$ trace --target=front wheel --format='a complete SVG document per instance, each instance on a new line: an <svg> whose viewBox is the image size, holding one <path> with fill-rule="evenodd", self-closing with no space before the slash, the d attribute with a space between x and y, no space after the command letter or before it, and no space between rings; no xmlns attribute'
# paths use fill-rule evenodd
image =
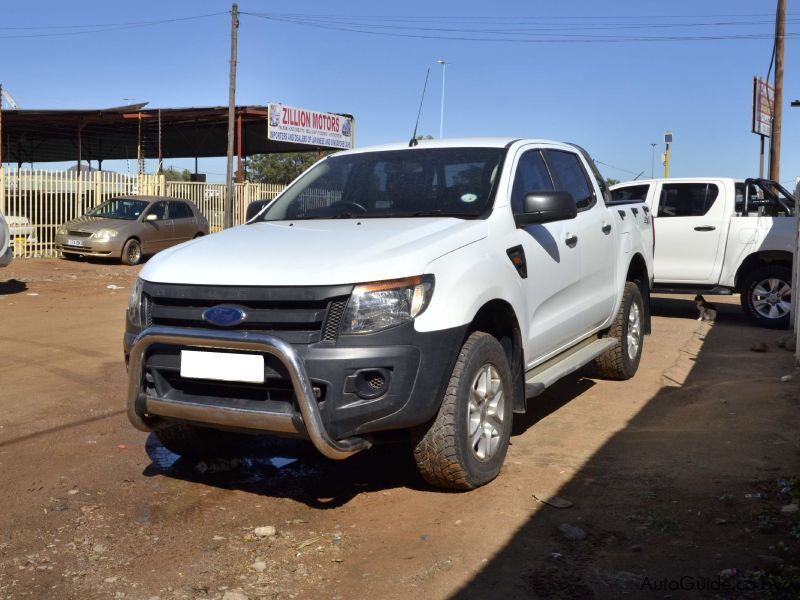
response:
<svg viewBox="0 0 800 600"><path fill-rule="evenodd" d="M506 353L495 337L483 332L473 332L462 347L436 417L431 423L415 432L414 456L419 472L429 484L443 488L462 490L474 489L491 481L499 474L507 452L512 424L512 378Z"/></svg>
<svg viewBox="0 0 800 600"><path fill-rule="evenodd" d="M772 265L759 267L750 273L743 279L741 289L741 305L746 315L756 324L763 327L777 329L784 329L789 326L792 300L791 279L791 269L781 265Z"/></svg>
<svg viewBox="0 0 800 600"><path fill-rule="evenodd" d="M141 261L142 255L141 245L139 241L135 239L129 239L124 246L121 255L121 261L127 265L136 265Z"/></svg>
<svg viewBox="0 0 800 600"><path fill-rule="evenodd" d="M633 282L626 282L620 307L607 335L617 340L615 345L595 359L594 364L599 375L604 378L616 380L626 380L632 378L637 372L642 353L645 316L642 297L638 285Z"/></svg>

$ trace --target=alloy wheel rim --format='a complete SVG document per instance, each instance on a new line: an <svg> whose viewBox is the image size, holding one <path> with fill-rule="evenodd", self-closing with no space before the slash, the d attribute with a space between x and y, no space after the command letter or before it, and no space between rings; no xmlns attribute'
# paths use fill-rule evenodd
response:
<svg viewBox="0 0 800 600"><path fill-rule="evenodd" d="M485 364L479 369L470 386L467 416L467 428L470 448L477 459L483 462L491 459L499 451L504 430L504 414L505 398L499 373L493 365Z"/></svg>
<svg viewBox="0 0 800 600"><path fill-rule="evenodd" d="M136 244L132 244L128 252L128 257L131 262L137 262L140 256L140 252L139 248Z"/></svg>
<svg viewBox="0 0 800 600"><path fill-rule="evenodd" d="M631 306L628 316L627 341L627 351L630 360L635 360L639 350L641 339L641 313L638 304L634 302Z"/></svg>
<svg viewBox="0 0 800 600"><path fill-rule="evenodd" d="M753 289L751 296L752 303L755 310L759 315L767 319L779 319L790 313L792 300L791 297L791 288L790 284L783 280L778 278L766 278L758 283Z"/></svg>

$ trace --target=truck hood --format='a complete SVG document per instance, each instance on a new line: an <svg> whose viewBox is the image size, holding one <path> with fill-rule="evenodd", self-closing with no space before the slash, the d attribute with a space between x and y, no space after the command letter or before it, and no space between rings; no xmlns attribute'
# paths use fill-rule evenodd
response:
<svg viewBox="0 0 800 600"><path fill-rule="evenodd" d="M141 278L153 282L198 285L243 285L276 286L331 285L390 279L422 274L432 260L486 237L488 229L486 221L438 217L434 218L354 219L264 222L241 226L194 240L160 253L150 260L141 271Z"/></svg>

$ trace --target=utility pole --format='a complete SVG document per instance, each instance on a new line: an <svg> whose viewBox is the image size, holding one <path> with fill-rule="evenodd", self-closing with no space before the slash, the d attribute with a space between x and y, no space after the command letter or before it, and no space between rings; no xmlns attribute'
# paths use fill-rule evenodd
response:
<svg viewBox="0 0 800 600"><path fill-rule="evenodd" d="M775 66L773 119L769 155L770 161L769 178L779 182L780 174L781 131L782 121L782 97L784 66L784 44L786 0L778 0L775 35Z"/></svg>
<svg viewBox="0 0 800 600"><path fill-rule="evenodd" d="M239 24L238 15L238 4L233 2L231 14L231 44L229 88L228 126L227 145L226 188L223 222L223 227L227 229L233 226L233 197L234 193L233 172L235 105L235 87L237 56L237 37Z"/></svg>

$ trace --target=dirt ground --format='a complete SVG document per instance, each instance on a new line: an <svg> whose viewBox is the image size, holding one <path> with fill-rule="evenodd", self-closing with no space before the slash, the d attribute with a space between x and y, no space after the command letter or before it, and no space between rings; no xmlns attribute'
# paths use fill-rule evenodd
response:
<svg viewBox="0 0 800 600"><path fill-rule="evenodd" d="M442 493L428 488L417 475L405 446L382 446L341 462L328 461L296 443L251 441L243 446L241 460L192 463L167 452L153 437L134 430L124 415L123 312L137 268L104 263L17 259L0 276L0 598L257 599L261 598L587 598L800 597L800 513L780 512L800 490L798 398L800 379L780 381L792 369L792 355L775 345L782 333L753 328L744 321L735 298L713 298L721 314L714 325L697 322L694 304L685 297L654 298L653 335L647 338L639 374L630 382L597 381L588 369L564 380L531 402L529 413L517 422L505 468L496 482L470 493ZM538 501L554 493L574 504L561 510ZM752 352L755 342L767 343L768 352Z"/></svg>

